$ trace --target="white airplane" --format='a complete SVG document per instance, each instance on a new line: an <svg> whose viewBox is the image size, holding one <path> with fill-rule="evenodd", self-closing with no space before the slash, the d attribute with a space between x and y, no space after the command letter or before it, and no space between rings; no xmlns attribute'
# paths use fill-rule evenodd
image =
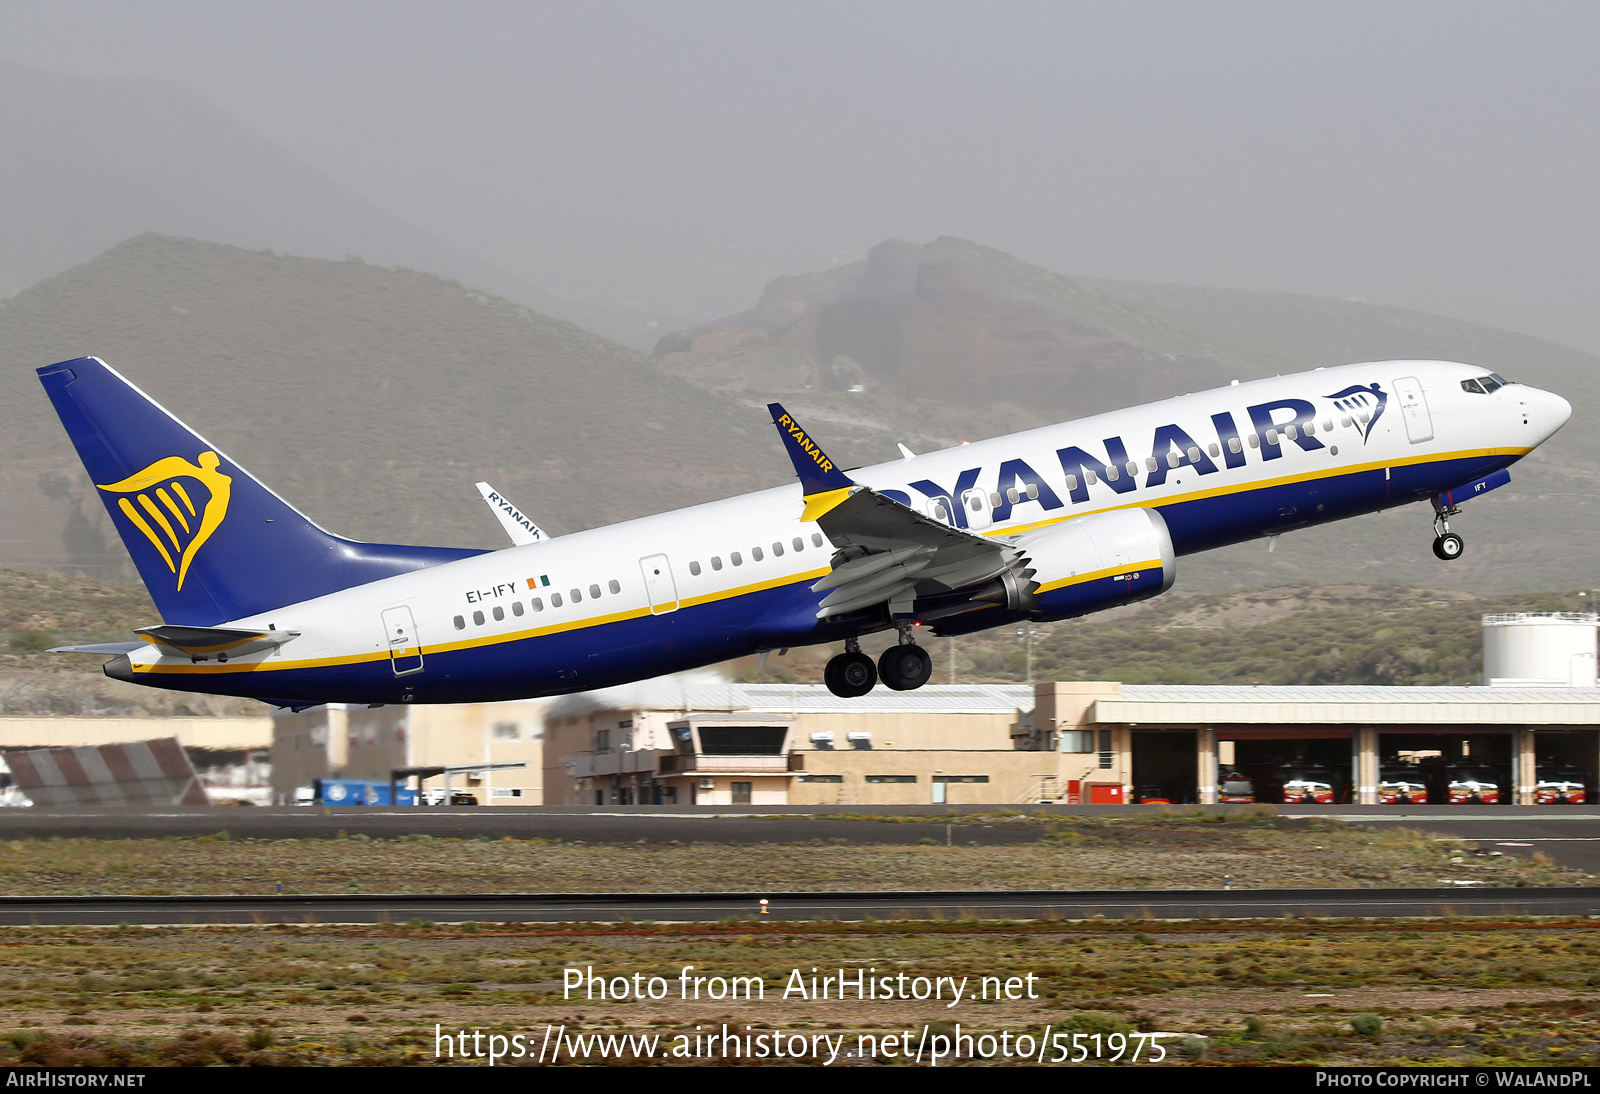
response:
<svg viewBox="0 0 1600 1094"><path fill-rule="evenodd" d="M1509 481L1506 468L1555 433L1572 414L1567 400L1471 365L1421 360L1358 364L1244 383L941 451L844 472L779 404L769 406L800 483L550 539L506 502L516 546L494 552L353 542L322 530L95 357L40 368L38 373L164 620L136 631L141 641L64 649L113 655L106 675L147 686L252 697L292 709L324 702L429 703L505 700L599 688L774 649L843 641L826 668L827 685L839 696L862 696L878 682L906 691L928 681L932 661L915 640L919 625L946 636L1029 620L1059 620L1155 595L1172 586L1177 555L1431 499L1438 558L1456 559L1464 544L1448 525L1460 502ZM858 649L860 635L894 629L900 637L876 663Z"/></svg>

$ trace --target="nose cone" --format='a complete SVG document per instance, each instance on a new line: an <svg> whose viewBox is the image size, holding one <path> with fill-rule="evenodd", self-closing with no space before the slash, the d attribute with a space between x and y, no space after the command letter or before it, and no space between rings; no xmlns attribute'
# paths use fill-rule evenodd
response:
<svg viewBox="0 0 1600 1094"><path fill-rule="evenodd" d="M1529 392L1532 396L1531 402L1534 410L1534 423L1537 429L1540 442L1546 440L1562 427L1571 417L1572 407L1569 401L1557 394L1539 389L1533 389Z"/></svg>

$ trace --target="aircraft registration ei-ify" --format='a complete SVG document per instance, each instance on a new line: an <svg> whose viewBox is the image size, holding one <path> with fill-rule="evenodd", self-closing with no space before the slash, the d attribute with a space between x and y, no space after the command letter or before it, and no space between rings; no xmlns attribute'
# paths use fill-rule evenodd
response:
<svg viewBox="0 0 1600 1094"><path fill-rule="evenodd" d="M926 683L933 667L918 634L957 635L1020 622L1064 619L1154 596L1173 585L1178 556L1416 502L1430 502L1438 558L1459 558L1464 541L1448 527L1460 503L1509 481L1508 467L1555 433L1572 414L1567 400L1476 366L1427 360L1356 364L1252 381L917 456L846 472L780 404L768 406L799 483L553 538L486 484L478 486L515 544L497 551L360 543L321 529L97 358L87 357L41 368L38 374L164 621L134 632L141 641L61 648L111 656L107 676L152 687L250 697L293 709L320 703L456 703L544 696L615 685L770 650L842 641L824 674L835 695L862 696L879 683L904 691ZM860 635L894 629L899 639L875 662L858 647Z"/></svg>

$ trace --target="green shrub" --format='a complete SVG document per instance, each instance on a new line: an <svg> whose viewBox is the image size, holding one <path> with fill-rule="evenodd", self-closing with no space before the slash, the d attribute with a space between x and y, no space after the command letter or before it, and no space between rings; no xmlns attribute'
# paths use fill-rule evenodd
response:
<svg viewBox="0 0 1600 1094"><path fill-rule="evenodd" d="M1383 1027L1382 1019L1372 1013L1362 1013L1351 1019L1350 1024L1353 1031L1358 1035L1366 1037L1375 1037L1381 1034Z"/></svg>

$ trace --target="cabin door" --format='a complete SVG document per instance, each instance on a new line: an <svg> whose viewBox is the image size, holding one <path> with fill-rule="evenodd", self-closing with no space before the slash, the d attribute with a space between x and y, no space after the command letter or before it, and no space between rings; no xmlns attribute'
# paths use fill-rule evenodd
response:
<svg viewBox="0 0 1600 1094"><path fill-rule="evenodd" d="M680 605L674 579L668 558L665 554L657 554L640 559L640 566L653 616L676 611Z"/></svg>
<svg viewBox="0 0 1600 1094"><path fill-rule="evenodd" d="M420 672L423 667L422 651L418 641L413 617L409 607L401 606L387 609L382 612L382 620L394 675L399 676Z"/></svg>
<svg viewBox="0 0 1600 1094"><path fill-rule="evenodd" d="M1401 406L1401 411L1410 443L1417 444L1432 440L1434 436L1430 413L1420 384L1415 377L1402 377L1393 381Z"/></svg>

